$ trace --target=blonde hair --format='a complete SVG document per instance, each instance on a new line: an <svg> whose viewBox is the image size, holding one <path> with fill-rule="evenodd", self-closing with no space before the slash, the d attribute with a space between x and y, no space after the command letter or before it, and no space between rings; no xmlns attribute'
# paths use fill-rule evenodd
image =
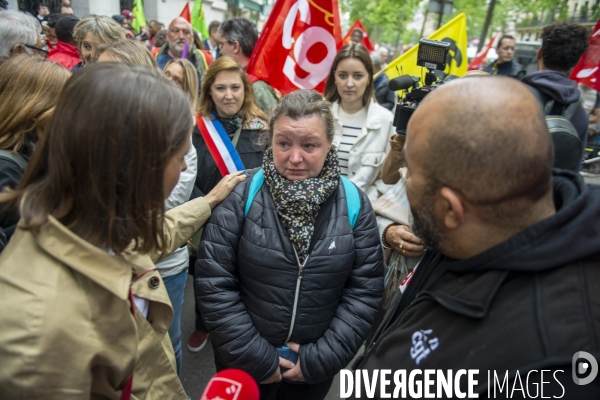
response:
<svg viewBox="0 0 600 400"><path fill-rule="evenodd" d="M77 42L77 47L81 49L81 45L84 40L87 33L90 32L99 40L100 44L115 42L126 39L125 33L122 27L117 24L116 21L109 17L101 15L88 15L79 21L74 28L73 35L74 40Z"/></svg>
<svg viewBox="0 0 600 400"><path fill-rule="evenodd" d="M190 100L190 103L192 107L192 110L195 110L198 97L198 76L197 71L194 65L189 61L185 59L173 59L168 61L163 70L166 71L168 67L172 64L177 64L183 68L184 74L184 80L182 83L182 88L187 94Z"/></svg>
<svg viewBox="0 0 600 400"><path fill-rule="evenodd" d="M56 106L61 90L71 74L68 70L56 63L27 55L17 55L9 59L0 65L0 110L0 149L11 150L17 153L25 142L28 135L35 133L34 139L41 135Z"/></svg>
<svg viewBox="0 0 600 400"><path fill-rule="evenodd" d="M244 122L248 121L255 117L258 117L266 121L268 116L256 105L252 83L249 78L235 59L227 56L222 56L213 62L206 72L202 80L202 85L197 114L201 115L205 117L209 117L214 106L214 103L210 94L211 87L219 73L226 71L232 71L238 73L243 83L244 89L244 99L242 107L240 111Z"/></svg>
<svg viewBox="0 0 600 400"><path fill-rule="evenodd" d="M159 69L156 61L148 49L141 43L135 40L124 39L114 42L105 44L98 47L98 55L105 53L109 54L113 59L132 65L137 65L155 69Z"/></svg>

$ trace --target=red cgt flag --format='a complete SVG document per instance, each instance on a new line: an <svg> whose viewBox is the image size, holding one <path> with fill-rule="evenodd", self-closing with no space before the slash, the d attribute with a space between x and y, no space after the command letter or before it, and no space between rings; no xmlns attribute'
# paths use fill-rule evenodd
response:
<svg viewBox="0 0 600 400"><path fill-rule="evenodd" d="M189 22L191 23L191 15L188 2L186 2L186 4L183 9L181 13L180 12L180 17L181 17L185 19Z"/></svg>
<svg viewBox="0 0 600 400"><path fill-rule="evenodd" d="M350 28L343 39L343 43L346 44L350 42L352 32L356 29L360 29L363 33L363 38L362 43L366 48L370 52L376 51L372 43L369 38L367 31L361 21L358 18Z"/></svg>
<svg viewBox="0 0 600 400"><path fill-rule="evenodd" d="M590 41L588 50L581 58L571 73L570 78L600 92L600 19L594 29Z"/></svg>
<svg viewBox="0 0 600 400"><path fill-rule="evenodd" d="M317 90L322 93L334 58L342 43L341 37L340 20L337 0L277 0L259 38L245 72L265 81L285 95L300 88Z"/></svg>
<svg viewBox="0 0 600 400"><path fill-rule="evenodd" d="M469 71L473 70L477 70L480 68L481 64L486 57L493 44L496 37L496 34L494 34L489 41L484 49L481 50L471 62L468 66Z"/></svg>

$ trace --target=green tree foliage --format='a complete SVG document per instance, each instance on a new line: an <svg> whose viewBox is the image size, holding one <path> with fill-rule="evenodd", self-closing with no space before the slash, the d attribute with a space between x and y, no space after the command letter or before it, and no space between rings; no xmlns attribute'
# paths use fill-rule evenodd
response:
<svg viewBox="0 0 600 400"><path fill-rule="evenodd" d="M592 20L597 20L599 17L600 19L600 7L599 3L595 3L592 7L591 9L592 13Z"/></svg>
<svg viewBox="0 0 600 400"><path fill-rule="evenodd" d="M369 33L373 42L384 42L392 45L410 43L414 43L415 32L405 32L406 24L411 21L421 5L424 10L428 4L419 0L341 0L342 12L349 12L351 22L359 18L363 22ZM511 23L521 26L532 26L543 25L566 19L568 12L568 2L564 0L497 0L491 25L488 30L488 38L494 31L506 31ZM467 16L468 36L470 40L479 38L486 17L488 1L484 0L454 0L453 14L443 16L443 23L447 22L459 14L464 12ZM591 8L593 19L600 15L600 7L594 4ZM428 18L432 18L437 22L437 14L429 14Z"/></svg>
<svg viewBox="0 0 600 400"><path fill-rule="evenodd" d="M566 19L568 11L568 3L563 0L497 0L493 16L492 22L488 31L488 37L495 31L506 31L510 23L514 23L518 26L533 26L551 23L552 22ZM469 39L474 39L480 37L487 11L487 1L481 0L454 0L454 10L453 14L444 18L444 22L446 22L463 11L467 15L468 33Z"/></svg>
<svg viewBox="0 0 600 400"><path fill-rule="evenodd" d="M382 42L394 45L404 30L407 23L411 21L418 7L419 0L341 0L342 12L350 12L350 21L355 21L358 17L366 27L373 42Z"/></svg>

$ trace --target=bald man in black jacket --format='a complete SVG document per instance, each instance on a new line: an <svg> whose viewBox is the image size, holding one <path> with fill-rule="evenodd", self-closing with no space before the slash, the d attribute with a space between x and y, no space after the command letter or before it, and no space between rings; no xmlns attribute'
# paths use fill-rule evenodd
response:
<svg viewBox="0 0 600 400"><path fill-rule="evenodd" d="M494 398L529 398L543 387L543 395L569 399L600 398L599 378L583 386L581 382L596 373L578 374L600 358L600 223L600 189L584 185L580 176L570 172L552 171L553 149L541 108L530 91L515 79L490 76L483 85L476 79L456 80L441 87L425 98L410 119L404 151L409 174L406 187L414 218L415 233L425 241L429 249L409 280L404 293L398 292L373 341L355 367L372 376L374 371L391 370L387 392L393 393L395 373L399 381L406 373L406 398L418 398L417 387L407 381L411 374L437 398L455 398L468 392ZM443 373L451 381L449 391L436 380ZM424 372L433 369L433 385L427 387ZM382 398L378 379L374 398ZM357 398L367 398L364 386L362 392L352 394Z"/></svg>

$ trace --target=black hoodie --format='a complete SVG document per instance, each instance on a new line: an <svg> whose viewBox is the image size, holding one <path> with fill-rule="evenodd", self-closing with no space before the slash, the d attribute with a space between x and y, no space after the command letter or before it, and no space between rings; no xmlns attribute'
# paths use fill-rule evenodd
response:
<svg viewBox="0 0 600 400"><path fill-rule="evenodd" d="M558 103L565 105L571 104L580 100L581 93L576 86L576 83L570 79L567 75L556 71L548 70L542 70L523 77L522 82L537 89L547 100L554 100ZM582 105L581 105L571 119L584 147L587 141L589 120Z"/></svg>
<svg viewBox="0 0 600 400"><path fill-rule="evenodd" d="M556 381L562 382L559 387L550 373L542 377L545 382L551 380L554 385L546 385L544 395L565 393L564 398L600 398L600 377L588 386L576 386L571 376L571 361L575 352L586 351L600 359L600 187L585 185L579 176L570 172L554 170L554 198L556 214L530 227L508 240L476 256L463 260L450 259L434 251L428 251L417 268L404 294L397 293L373 341L354 368L372 370L377 369L405 370L426 369L479 369L477 392L487 393L487 371L497 371L499 377L507 373L512 387L514 377L518 372L524 381L529 370L558 370Z"/></svg>

